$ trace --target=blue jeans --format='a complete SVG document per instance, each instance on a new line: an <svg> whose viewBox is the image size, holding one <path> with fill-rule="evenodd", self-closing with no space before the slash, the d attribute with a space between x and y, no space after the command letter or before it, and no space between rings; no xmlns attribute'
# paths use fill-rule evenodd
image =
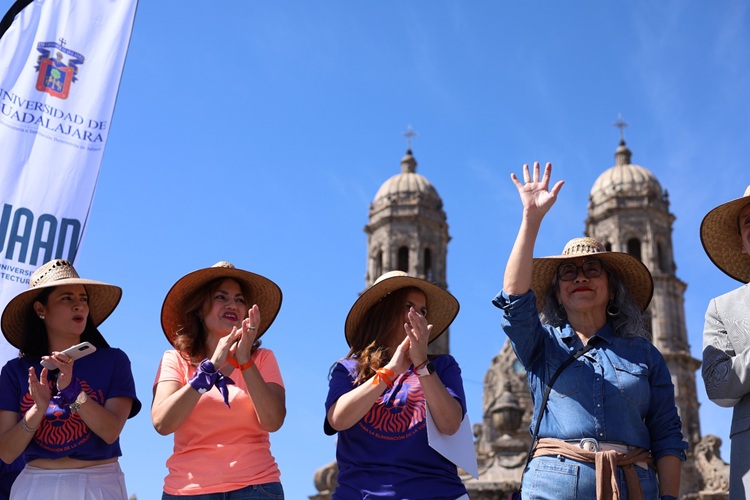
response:
<svg viewBox="0 0 750 500"><path fill-rule="evenodd" d="M594 464L576 461L565 457L545 456L533 458L524 474L523 481L522 494L523 500L588 500L596 498L596 472ZM659 498L656 472L653 468L644 469L638 466L634 466L637 473L644 500L655 500ZM626 500L630 498L622 468L617 467L617 482L621 495L622 500Z"/></svg>
<svg viewBox="0 0 750 500"><path fill-rule="evenodd" d="M283 488L280 482L252 485L236 490L220 493L216 493L192 495L180 495L182 496L172 495L163 491L162 500L182 500L186 499L203 500L267 500L271 499L278 500L284 500L284 495Z"/></svg>

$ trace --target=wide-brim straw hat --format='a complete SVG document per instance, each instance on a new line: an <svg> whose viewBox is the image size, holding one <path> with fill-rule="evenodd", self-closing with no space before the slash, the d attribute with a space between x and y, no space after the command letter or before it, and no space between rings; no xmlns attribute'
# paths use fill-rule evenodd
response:
<svg viewBox="0 0 750 500"><path fill-rule="evenodd" d="M423 279L409 276L404 271L391 271L380 276L373 285L361 294L348 313L345 324L345 335L347 343L350 347L355 334L359 329L368 310L381 300L394 291L405 288L417 288L425 294L428 312L427 317L428 323L433 325L430 335L429 343L437 338L448 328L459 312L459 302L454 296L439 286Z"/></svg>
<svg viewBox="0 0 750 500"><path fill-rule="evenodd" d="M647 267L638 259L627 253L607 251L603 245L594 238L583 237L570 240L565 246L561 255L551 256L533 259L531 287L535 294L537 303L537 309L541 311L546 301L549 289L552 285L553 279L559 267L564 261L583 257L592 256L602 261L607 269L617 274L617 275L633 298L641 311L645 311L651 300L653 293L653 279Z"/></svg>
<svg viewBox="0 0 750 500"><path fill-rule="evenodd" d="M280 309L282 301L282 292L278 285L264 276L237 268L229 262L221 261L208 268L196 270L180 278L171 288L164 300L161 313L161 322L163 331L170 344L174 345L174 339L181 328L187 301L191 299L196 291L215 280L220 279L233 279L242 284L245 289L249 291L250 296L246 298L248 309L254 304L258 305L261 316L261 323L258 328L256 339L260 338L268 329L274 321Z"/></svg>
<svg viewBox="0 0 750 500"><path fill-rule="evenodd" d="M21 349L23 337L30 328L30 324L33 317L33 304L45 289L55 287L69 285L83 285L88 295L89 317L96 328L105 321L118 305L122 295L122 291L120 287L98 281L80 278L72 263L67 260L56 259L48 262L38 268L30 277L30 288L20 293L9 302L3 311L1 323L4 336L9 343L17 348Z"/></svg>
<svg viewBox="0 0 750 500"><path fill-rule="evenodd" d="M750 203L750 186L748 186L742 197L720 205L710 211L704 218L701 224L700 231L701 241L705 251L713 263L721 270L734 279L743 283L750 283L750 255L743 252L743 244L740 238L738 219L740 213L744 207Z"/></svg>

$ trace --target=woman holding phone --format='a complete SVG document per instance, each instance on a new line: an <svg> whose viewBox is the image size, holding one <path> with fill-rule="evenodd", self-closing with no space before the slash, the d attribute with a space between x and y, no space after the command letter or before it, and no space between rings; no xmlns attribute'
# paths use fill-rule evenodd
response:
<svg viewBox="0 0 750 500"><path fill-rule="evenodd" d="M127 499L124 477L117 461L121 454L119 436L127 419L136 415L142 406L137 398L129 359L123 351L110 347L97 328L116 308L122 293L120 287L80 277L68 260L53 260L43 265L31 275L29 288L10 301L2 313L2 332L9 343L19 349L19 357L8 362L0 374L0 459L8 465L23 456L25 466L13 484L10 499L42 498L46 500L75 498L96 499Z"/></svg>

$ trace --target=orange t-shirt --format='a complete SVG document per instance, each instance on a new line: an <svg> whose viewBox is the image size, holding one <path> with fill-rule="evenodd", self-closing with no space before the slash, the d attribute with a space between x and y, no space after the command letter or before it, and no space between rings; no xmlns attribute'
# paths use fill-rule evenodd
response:
<svg viewBox="0 0 750 500"><path fill-rule="evenodd" d="M167 461L169 473L165 478L164 492L174 495L192 495L225 492L253 485L280 481L280 471L270 451L269 433L260 427L253 403L248 394L245 382L239 371L235 369L230 377L236 384L228 385L230 409L226 406L219 390L214 387L203 395L188 417L174 433L174 452ZM176 350L165 351L159 367L154 385L163 381L174 381L186 385L197 369L183 359ZM283 387L283 382L275 356L269 349L258 349L252 356L264 380L268 383L276 383Z"/></svg>

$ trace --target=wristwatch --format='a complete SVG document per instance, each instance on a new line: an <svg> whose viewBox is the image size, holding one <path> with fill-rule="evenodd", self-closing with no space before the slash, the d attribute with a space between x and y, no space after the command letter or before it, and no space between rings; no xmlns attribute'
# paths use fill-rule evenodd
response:
<svg viewBox="0 0 750 500"><path fill-rule="evenodd" d="M429 360L424 366L418 369L416 373L419 377L431 375L435 370L433 363Z"/></svg>
<svg viewBox="0 0 750 500"><path fill-rule="evenodd" d="M71 414L75 413L79 410L80 406L88 400L88 397L86 392L82 390L78 395L75 401L69 405L70 410Z"/></svg>

